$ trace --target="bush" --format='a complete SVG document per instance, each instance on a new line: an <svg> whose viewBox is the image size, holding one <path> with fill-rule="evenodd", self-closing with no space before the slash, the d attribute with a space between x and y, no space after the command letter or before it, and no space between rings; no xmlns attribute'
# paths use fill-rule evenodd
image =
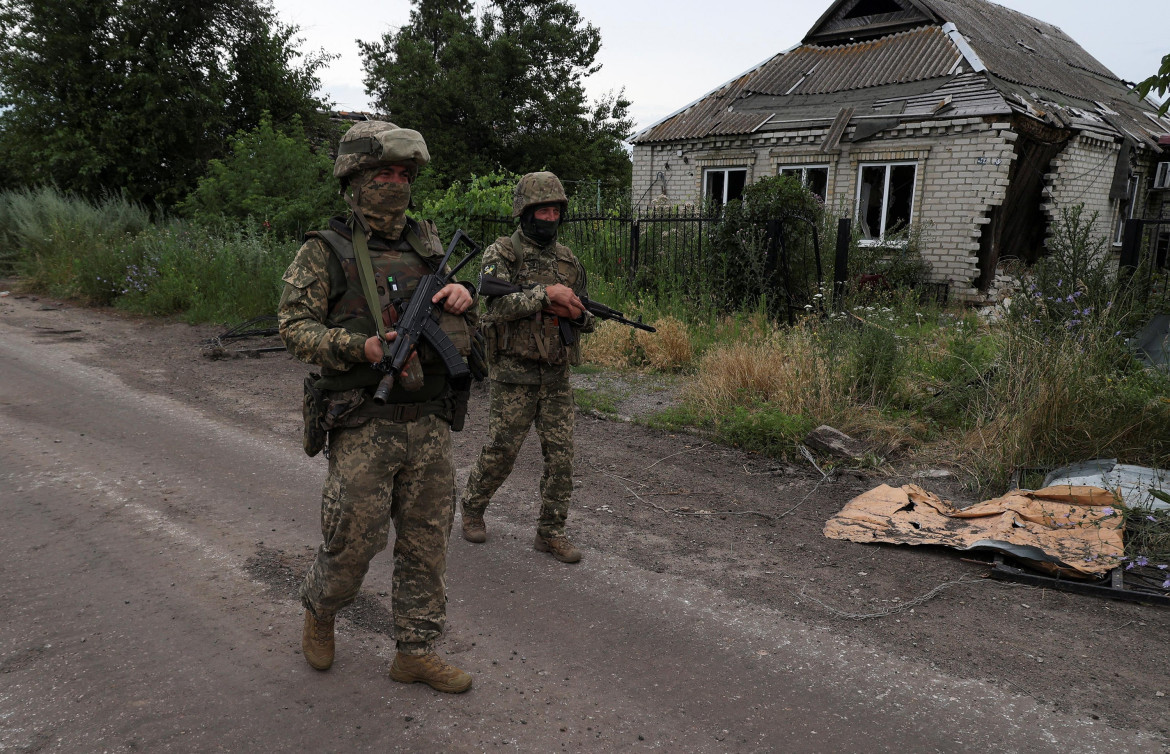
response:
<svg viewBox="0 0 1170 754"><path fill-rule="evenodd" d="M709 255L706 282L715 297L712 305L726 311L752 307L763 300L774 317L787 317L790 306L797 309L814 304L823 291L815 286L818 268L823 277L826 266L823 258L818 262L813 238L823 223L824 209L819 199L792 176L770 176L746 187L741 201L730 202L724 209L723 218L713 231L713 254ZM769 221L780 221L774 248L768 235Z"/></svg>
<svg viewBox="0 0 1170 754"><path fill-rule="evenodd" d="M462 229L485 247L500 234L498 230L491 238L483 237L485 230L480 221L484 218L506 218L511 216L514 188L520 177L505 169L482 176L473 176L466 182L456 181L444 191L416 197L420 216L437 224L441 239L450 240L457 229Z"/></svg>
<svg viewBox="0 0 1170 754"><path fill-rule="evenodd" d="M215 224L222 218L272 232L280 238L301 239L306 231L324 226L330 216L344 211L345 207L337 192L337 180L332 177L333 161L322 151L314 151L307 140L299 118L295 118L285 131L277 130L266 112L255 129L238 133L229 140L229 155L222 160L212 160L206 175L199 180L197 188L178 205L179 212L206 225Z"/></svg>

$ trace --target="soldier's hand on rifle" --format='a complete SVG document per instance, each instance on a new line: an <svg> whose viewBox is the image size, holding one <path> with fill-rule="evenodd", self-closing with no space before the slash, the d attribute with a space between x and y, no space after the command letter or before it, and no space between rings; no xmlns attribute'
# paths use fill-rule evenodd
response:
<svg viewBox="0 0 1170 754"><path fill-rule="evenodd" d="M545 310L558 316L577 321L585 311L585 307L572 289L562 284L553 284L545 288L550 303Z"/></svg>
<svg viewBox="0 0 1170 754"><path fill-rule="evenodd" d="M456 315L464 313L472 304L472 296L466 287L459 283L450 283L439 290L432 299L432 303L443 301L443 307L445 311Z"/></svg>
<svg viewBox="0 0 1170 754"><path fill-rule="evenodd" d="M384 354L383 342L377 335L369 337L365 342L364 347L364 354L367 360L372 364L376 364L382 361ZM386 332L386 341L392 341L397 337L397 333L393 331Z"/></svg>

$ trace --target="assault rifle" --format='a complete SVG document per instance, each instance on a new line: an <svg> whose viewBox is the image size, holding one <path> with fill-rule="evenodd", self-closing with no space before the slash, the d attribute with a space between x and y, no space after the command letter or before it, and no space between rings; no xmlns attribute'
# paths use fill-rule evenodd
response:
<svg viewBox="0 0 1170 754"><path fill-rule="evenodd" d="M385 403L393 386L395 376L401 373L407 362L422 340L428 342L441 357L452 380L470 377L471 370L447 335L438 324L441 305L433 303L432 299L441 289L453 281L458 271L483 250L461 230L457 230L435 272L424 276L411 297L408 306L395 327L396 337L383 343L384 357L373 367L384 373L373 397L374 402L381 405ZM468 253L447 273L443 273L456 247L461 243L470 247Z"/></svg>
<svg viewBox="0 0 1170 754"><path fill-rule="evenodd" d="M598 318L612 321L652 333L656 332L655 328L638 321L627 319L623 313L591 299L585 294L578 296L586 310ZM523 286L506 281L489 274L480 274L479 295L493 297L520 292L533 286ZM576 341L577 337L568 320L558 316L561 339L565 345L571 345Z"/></svg>

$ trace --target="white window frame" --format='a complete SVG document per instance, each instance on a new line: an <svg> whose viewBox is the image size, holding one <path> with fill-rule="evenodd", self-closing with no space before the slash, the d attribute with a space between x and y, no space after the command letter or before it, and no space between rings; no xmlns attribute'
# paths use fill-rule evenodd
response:
<svg viewBox="0 0 1170 754"><path fill-rule="evenodd" d="M916 212L916 202L919 160L893 160L891 161L867 161L858 163L857 180L857 187L855 195L855 222L860 223L862 208L860 201L862 188L862 176L865 168L880 167L885 168L885 177L883 183L882 207L880 232L876 238L868 239L861 239L859 243L866 246L879 245L885 243L886 227L886 210L888 202L891 168L895 166L910 165L914 167L914 184L912 189L908 224L913 224Z"/></svg>
<svg viewBox="0 0 1170 754"><path fill-rule="evenodd" d="M1125 220L1133 218L1138 204L1137 198L1138 188L1140 184L1140 176L1135 174L1128 177L1126 196L1117 200L1118 205L1115 214L1116 220L1115 234L1112 246L1120 247L1123 242Z"/></svg>
<svg viewBox="0 0 1170 754"><path fill-rule="evenodd" d="M703 169L702 176L703 185L702 192L702 197L705 202L709 199L708 192L708 176L718 172L724 174L723 187L723 195L720 200L720 207L724 206L728 203L727 194L729 185L728 174L732 172L742 172L744 175L744 185L745 191L748 184L748 166L730 166L728 167L708 167Z"/></svg>
<svg viewBox="0 0 1170 754"><path fill-rule="evenodd" d="M1154 181L1152 187L1156 189L1170 189L1170 162L1160 162L1157 165Z"/></svg>
<svg viewBox="0 0 1170 754"><path fill-rule="evenodd" d="M799 171L799 178L802 186L808 189L808 171L811 169L821 169L825 170L825 196L821 198L826 201L828 197L829 173L831 166L827 163L809 163L805 164L777 165L777 175L783 175L785 171Z"/></svg>

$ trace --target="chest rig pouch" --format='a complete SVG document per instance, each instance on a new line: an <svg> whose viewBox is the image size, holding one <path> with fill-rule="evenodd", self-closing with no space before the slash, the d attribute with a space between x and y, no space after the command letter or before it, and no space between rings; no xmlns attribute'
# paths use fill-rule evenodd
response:
<svg viewBox="0 0 1170 754"><path fill-rule="evenodd" d="M487 328L488 347L494 354L505 354L555 365L580 363L579 347L576 342L567 348L560 335L559 320L556 315L540 311L528 317L515 320L493 322ZM566 247L558 243L538 254L525 254L523 241L518 230L511 238L498 238L497 242L512 259L511 282L524 286L561 284L574 289L578 284L578 267L572 252Z"/></svg>
<svg viewBox="0 0 1170 754"><path fill-rule="evenodd" d="M423 276L430 274L443 251L426 225L418 226L411 222L401 242L391 245L373 237L368 243L384 328L390 330L395 326ZM332 327L340 327L369 337L377 333L362 289L352 239L335 228L310 234L324 241L340 264L346 279L345 291L331 303L327 324ZM464 316L452 314L440 309L439 326L446 333L461 356L466 357L471 353L471 331ZM417 347L420 361L425 371L444 371L443 361L430 345L424 342ZM370 373L369 384L377 384L381 374L375 370L358 365ZM337 374L334 370L322 369L322 375L327 378Z"/></svg>

